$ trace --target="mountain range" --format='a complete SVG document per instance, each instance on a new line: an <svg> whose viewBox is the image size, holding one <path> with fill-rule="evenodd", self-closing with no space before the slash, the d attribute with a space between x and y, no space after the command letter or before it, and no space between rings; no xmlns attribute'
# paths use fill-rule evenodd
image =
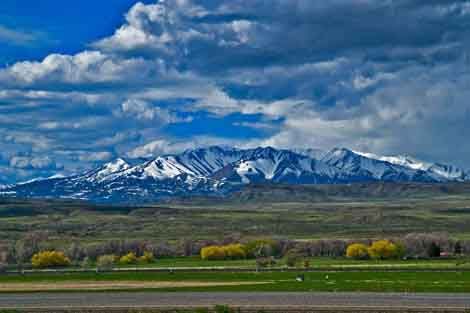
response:
<svg viewBox="0 0 470 313"><path fill-rule="evenodd" d="M150 160L128 160L120 158L87 172L67 177L54 177L46 179L40 179L5 187L0 190L0 195L25 198L56 198L79 199L101 202L135 203L153 201L177 197L206 196L226 196L246 185L261 184L303 185L322 184L341 184L379 182L404 183L408 182L429 183L461 182L470 181L470 172L460 169L455 166L424 162L408 156L395 156L389 157L339 148L326 152L314 149L302 149L288 150L265 147L250 149L240 149L229 147L214 146L184 151L180 154L162 155Z"/></svg>

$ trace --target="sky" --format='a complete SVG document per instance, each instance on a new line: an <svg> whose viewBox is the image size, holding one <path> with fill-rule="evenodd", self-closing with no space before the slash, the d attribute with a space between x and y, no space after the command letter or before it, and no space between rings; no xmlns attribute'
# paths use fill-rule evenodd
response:
<svg viewBox="0 0 470 313"><path fill-rule="evenodd" d="M128 0L73 1L45 0L1 0L0 5L0 184L19 182L38 177L81 172L118 157L147 158L201 146L228 145L240 147L271 146L281 148L309 148L328 149L340 147L386 155L404 154L427 160L470 167L470 1L442 0L337 0L323 1L301 0L158 0L139 2Z"/></svg>

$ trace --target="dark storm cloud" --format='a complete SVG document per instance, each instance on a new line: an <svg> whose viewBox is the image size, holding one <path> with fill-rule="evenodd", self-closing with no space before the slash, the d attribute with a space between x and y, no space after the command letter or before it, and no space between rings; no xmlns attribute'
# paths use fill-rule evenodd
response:
<svg viewBox="0 0 470 313"><path fill-rule="evenodd" d="M128 14L128 24L124 26L112 37L99 42L97 46L110 51L135 51L153 48L171 59L182 68L216 72L233 67L262 67L274 65L302 64L352 54L372 59L392 57L406 60L422 58L429 56L425 49L442 45L459 44L469 38L467 30L469 25L468 2L444 1L332 1L322 2L306 0L234 1L211 2L212 11L205 9L207 1L168 5L165 9L142 7L133 14ZM130 44L126 36L142 31L140 40ZM174 28L169 30L170 22L179 22Z"/></svg>

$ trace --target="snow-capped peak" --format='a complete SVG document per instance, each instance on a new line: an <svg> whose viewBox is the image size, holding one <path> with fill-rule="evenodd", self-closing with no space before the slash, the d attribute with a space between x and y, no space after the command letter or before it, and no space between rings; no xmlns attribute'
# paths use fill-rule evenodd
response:
<svg viewBox="0 0 470 313"><path fill-rule="evenodd" d="M289 150L279 150L272 147L255 148L245 155L245 157L225 168L221 172L221 174L217 173L217 177L243 183L260 183L264 182L308 184L317 183L325 183L332 182L333 178L337 174L335 169L327 165L322 162L309 157L303 154L299 154Z"/></svg>
<svg viewBox="0 0 470 313"><path fill-rule="evenodd" d="M382 156L340 148L334 149L327 153L312 149L292 150L263 147L252 149L239 149L214 146L212 147L188 150L180 154L158 156L151 160L126 160L119 158L92 171L69 177L57 177L32 181L3 188L0 194L6 194L21 197L45 197L76 198L100 201L152 201L164 197L223 194L239 188L240 184L265 183L294 184L335 184L382 181L391 182L431 182L464 181L469 180L469 175L457 167L433 163L424 162L408 156Z"/></svg>
<svg viewBox="0 0 470 313"><path fill-rule="evenodd" d="M361 155L368 158L382 161L412 169L427 172L436 177L447 180L453 180L462 181L467 179L467 173L463 170L457 167L450 165L445 165L443 164L426 162L406 155L384 156L377 155L377 154L354 151L354 153Z"/></svg>
<svg viewBox="0 0 470 313"><path fill-rule="evenodd" d="M147 177L151 177L160 180L171 178L181 175L186 174L195 175L192 171L179 162L174 156L167 156L163 157L158 157L153 161L148 163L144 168L144 172Z"/></svg>
<svg viewBox="0 0 470 313"><path fill-rule="evenodd" d="M440 181L437 178L423 171L410 168L399 164L395 164L381 159L370 154L361 153L343 148L336 148L327 154L323 159L324 162L339 169L344 173L348 174L356 179L365 180L368 178L372 180L389 181L408 181L431 182Z"/></svg>
<svg viewBox="0 0 470 313"><path fill-rule="evenodd" d="M97 170L90 173L88 180L93 180L100 181L110 175L127 170L131 167L131 165L121 158L119 158L111 162L105 164L100 168Z"/></svg>
<svg viewBox="0 0 470 313"><path fill-rule="evenodd" d="M382 161L397 165L404 166L412 169L417 170L427 171L433 164L419 160L409 156L395 155L397 156L380 156L376 154L371 153L367 153L353 150L354 153L361 155L368 158Z"/></svg>
<svg viewBox="0 0 470 313"><path fill-rule="evenodd" d="M210 146L212 147L187 150L181 154L176 156L177 160L193 173L199 175L211 175L229 164L237 161L245 156L248 150L238 150L240 149L221 146Z"/></svg>

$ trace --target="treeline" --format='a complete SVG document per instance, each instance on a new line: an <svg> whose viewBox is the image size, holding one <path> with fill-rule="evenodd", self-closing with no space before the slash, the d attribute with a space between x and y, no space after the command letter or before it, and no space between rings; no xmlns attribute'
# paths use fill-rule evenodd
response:
<svg viewBox="0 0 470 313"><path fill-rule="evenodd" d="M405 255L406 249L402 244L398 242L396 243L389 240L379 240L374 242L369 246L359 243L350 244L347 248L346 253L346 257L353 259L361 260L368 259L384 260L391 259L400 259ZM430 257L440 257L440 250L438 255L430 255ZM431 247L436 247L435 243Z"/></svg>
<svg viewBox="0 0 470 313"><path fill-rule="evenodd" d="M39 232L33 232L26 235L22 239L15 242L0 245L0 265L30 266L34 256L39 263L38 254L43 253L57 259L58 255L50 252L60 252L68 265L81 266L88 264L110 263L131 264L152 262L156 259L189 256L199 256L203 259L210 260L242 259L249 258L264 259L268 262L273 259L285 258L294 260L299 257L327 257L338 258L347 256L349 247L353 245L363 254L358 258L365 258L370 256L370 248L376 240L365 240L359 241L332 239L301 241L282 239L245 240L238 238L229 237L220 241L194 240L184 240L175 243L155 242L144 240L112 240L104 242L88 244L76 241L66 245L53 245L47 233ZM456 240L451 238L446 234L437 233L433 234L409 234L404 237L386 238L399 252L396 256L402 258L432 258L446 256L470 256L470 240Z"/></svg>
<svg viewBox="0 0 470 313"><path fill-rule="evenodd" d="M195 247L195 245L184 242L180 245L173 245L163 242L159 243L143 240L112 240L104 242L87 244L77 241L75 241L67 245L53 244L47 232L32 232L25 235L24 238L13 243L0 244L0 267L7 265L16 265L20 267L38 264L42 267L42 262L55 264L53 259L58 255L51 252L56 252L61 253L62 265L84 266L95 263L97 264L100 258L103 260L112 258L114 263L125 264L148 263L157 258L164 258L180 256L185 254L192 255L197 252L187 251L189 246L198 251L203 247ZM45 259L51 259L47 262Z"/></svg>

